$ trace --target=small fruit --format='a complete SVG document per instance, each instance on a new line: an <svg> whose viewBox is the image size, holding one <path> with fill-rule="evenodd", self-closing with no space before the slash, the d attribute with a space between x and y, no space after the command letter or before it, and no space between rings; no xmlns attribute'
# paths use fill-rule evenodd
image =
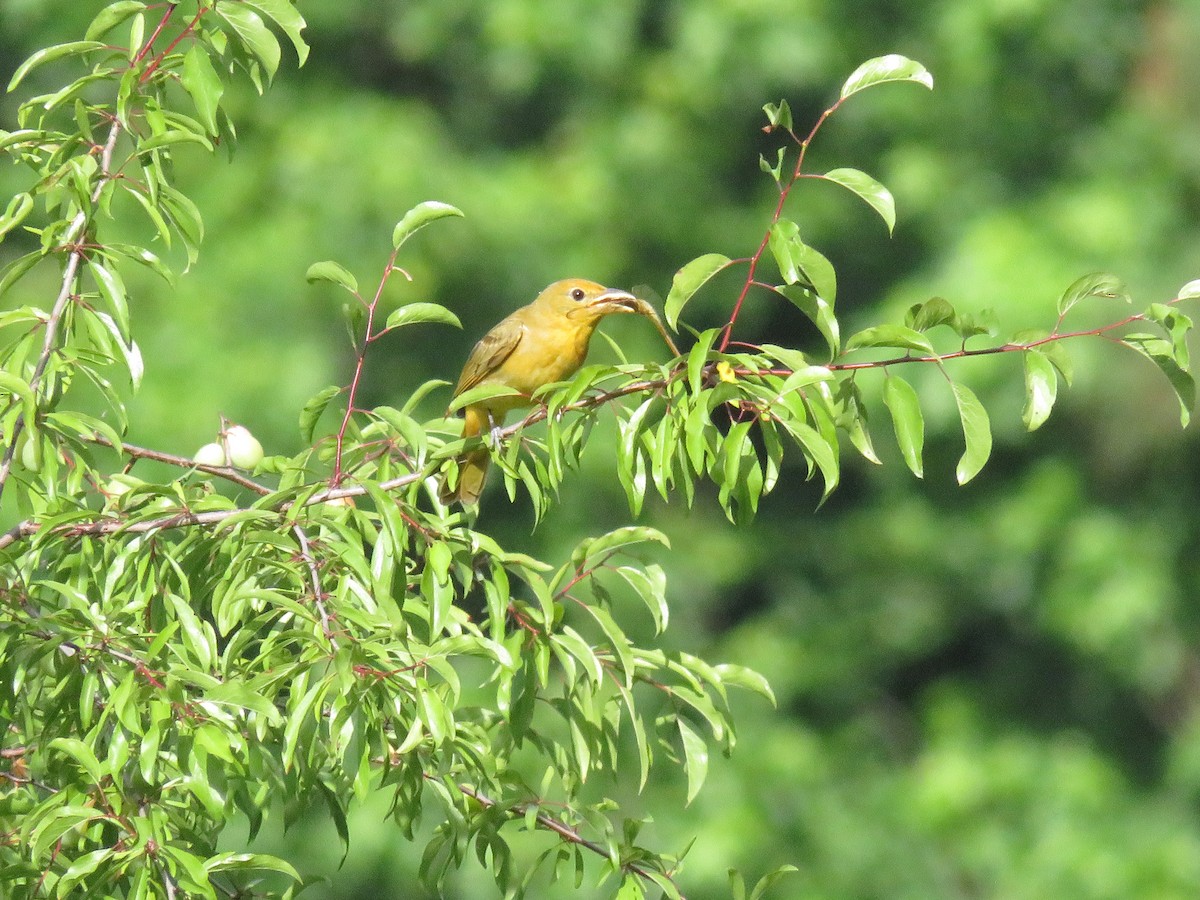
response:
<svg viewBox="0 0 1200 900"><path fill-rule="evenodd" d="M225 433L225 444L228 449L229 460L232 465L241 469L252 470L262 461L264 454L262 445L252 434L249 430L240 425L235 425L228 428Z"/></svg>
<svg viewBox="0 0 1200 900"><path fill-rule="evenodd" d="M27 430L21 436L18 457L23 467L30 472L35 473L41 471L42 461L39 443L36 439L31 439Z"/></svg>
<svg viewBox="0 0 1200 900"><path fill-rule="evenodd" d="M198 464L209 466L222 467L226 465L226 460L225 451L221 444L213 442L202 446L194 455L193 460Z"/></svg>

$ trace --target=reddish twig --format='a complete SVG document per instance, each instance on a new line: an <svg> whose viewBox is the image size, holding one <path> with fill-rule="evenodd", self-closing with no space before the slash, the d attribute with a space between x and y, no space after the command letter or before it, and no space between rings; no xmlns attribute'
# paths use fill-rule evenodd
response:
<svg viewBox="0 0 1200 900"><path fill-rule="evenodd" d="M724 327L717 349L723 353L731 341L733 328L739 316L745 300L752 286L756 285L756 271L763 254L767 249L773 229L781 218L787 200L792 190L803 175L803 167L808 148L825 121L839 108L846 98L842 97L823 112L804 139L800 139L790 127L785 130L799 148L799 153L790 178L786 183L780 184L780 194L767 228L756 250L748 259L748 267L745 279L731 312L729 319Z"/></svg>
<svg viewBox="0 0 1200 900"><path fill-rule="evenodd" d="M580 847L618 864L621 870L634 874L654 884L658 875L674 883L674 880L668 872L654 872L639 862L614 860L608 849L601 844L585 837L577 830L561 820L539 811L535 815L535 821L538 826L557 835L567 842ZM460 783L455 786L463 794L487 808L494 808L498 802L469 785ZM533 803L518 803L505 810L512 819L523 819L530 809L538 805ZM433 780L433 776L425 774L426 780ZM687 900L680 892L680 900Z"/></svg>
<svg viewBox="0 0 1200 900"><path fill-rule="evenodd" d="M331 620L324 602L324 595L321 585L320 574L315 556L312 551L310 541L301 525L298 523L292 526L300 547L301 555L307 565L310 577L315 607L318 613L323 631L330 644L334 649L338 649L338 643L332 629Z"/></svg>
<svg viewBox="0 0 1200 900"><path fill-rule="evenodd" d="M343 458L345 436L356 407L356 400L360 385L368 346L387 332L386 327L375 334L374 329L375 315L385 287L393 272L402 270L395 266L400 247L396 246L389 257L373 298L367 304L355 290L354 295L366 308L366 320L363 341L357 349L354 372L347 393L346 409L336 437L336 445L333 470L330 479L331 485L336 489L344 479Z"/></svg>

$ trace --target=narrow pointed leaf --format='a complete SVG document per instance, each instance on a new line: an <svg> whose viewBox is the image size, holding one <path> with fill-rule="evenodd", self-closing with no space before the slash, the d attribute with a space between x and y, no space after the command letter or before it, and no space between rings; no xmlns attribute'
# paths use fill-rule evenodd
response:
<svg viewBox="0 0 1200 900"><path fill-rule="evenodd" d="M906 464L916 477L923 478L923 459L924 421L917 393L908 382L899 376L889 375L884 384L884 401L892 418L893 427L902 456Z"/></svg>
<svg viewBox="0 0 1200 900"><path fill-rule="evenodd" d="M70 55L76 55L103 48L104 44L98 41L86 40L60 44L39 50L26 59L17 69L8 83L7 90L12 92L30 71L39 66Z"/></svg>
<svg viewBox="0 0 1200 900"><path fill-rule="evenodd" d="M1122 342L1154 362L1168 379L1177 396L1180 406L1180 420L1183 427L1188 425L1196 396L1195 383L1191 373L1180 366L1175 356L1175 349L1170 341L1154 335L1142 334L1130 334L1123 337Z"/></svg>
<svg viewBox="0 0 1200 900"><path fill-rule="evenodd" d="M682 309L700 287L716 274L730 265L732 261L721 253L710 253L692 260L676 272L664 306L664 317L674 332L678 330L677 322Z"/></svg>
<svg viewBox="0 0 1200 900"><path fill-rule="evenodd" d="M218 107L225 88L223 81L214 68L207 52L201 43L195 43L185 55L181 76L182 86L192 99L201 123L209 134L216 135L219 131L216 116Z"/></svg>
<svg viewBox="0 0 1200 900"><path fill-rule="evenodd" d="M440 304L425 302L416 302L401 307L393 311L388 317L386 324L387 330L408 325L422 323L434 323L451 325L461 329L461 322L455 314Z"/></svg>
<svg viewBox="0 0 1200 900"><path fill-rule="evenodd" d="M933 90L933 77L920 63L897 54L891 54L869 60L857 68L843 85L840 95L842 100L863 89L882 83L901 81L912 81Z"/></svg>
<svg viewBox="0 0 1200 900"><path fill-rule="evenodd" d="M1029 432L1035 430L1043 424L1049 416L1055 402L1057 390L1057 374L1051 360L1037 350L1030 350L1023 353L1026 398L1022 413L1022 420Z"/></svg>
<svg viewBox="0 0 1200 900"><path fill-rule="evenodd" d="M684 754L684 766L687 777L687 805L692 802L702 786L707 774L709 754L707 744L687 722L680 716L678 723Z"/></svg>
<svg viewBox="0 0 1200 900"><path fill-rule="evenodd" d="M874 209L884 221L890 234L893 232L896 218L894 198L888 189L874 178L859 170L851 168L839 168L826 172L821 178L839 184L856 194Z"/></svg>
<svg viewBox="0 0 1200 900"><path fill-rule="evenodd" d="M1089 297L1097 297L1122 299L1129 303L1130 299L1122 280L1113 275L1105 273L1095 273L1081 277L1063 292L1058 302L1058 312L1060 316L1065 316L1069 310L1082 300Z"/></svg>
<svg viewBox="0 0 1200 900"><path fill-rule="evenodd" d="M959 484L965 484L976 476L989 458L992 446L992 438L988 414L974 393L966 385L956 382L951 385L959 412L965 440L965 450L956 468L956 476Z"/></svg>
<svg viewBox="0 0 1200 900"><path fill-rule="evenodd" d="M847 341L845 347L846 351L875 347L895 348L920 351L931 356L937 355L929 339L916 330L900 325L886 324L867 328L851 336Z"/></svg>
<svg viewBox="0 0 1200 900"><path fill-rule="evenodd" d="M392 238L393 247L398 248L415 232L436 220L448 217L463 217L463 213L455 207L439 201L425 201L410 209L395 226Z"/></svg>
<svg viewBox="0 0 1200 900"><path fill-rule="evenodd" d="M310 283L321 281L337 284L352 293L357 293L358 289L356 278L342 265L333 261L321 261L311 265L306 272L306 280Z"/></svg>
<svg viewBox="0 0 1200 900"><path fill-rule="evenodd" d="M269 80L273 77L278 68L281 56L280 46L274 35L262 20L261 16L248 5L222 3L214 6L215 12L228 23L247 51L256 58L263 67Z"/></svg>
<svg viewBox="0 0 1200 900"><path fill-rule="evenodd" d="M96 40L133 15L145 9L146 4L137 0L119 0L104 8L92 21L89 25L84 38L89 41Z"/></svg>

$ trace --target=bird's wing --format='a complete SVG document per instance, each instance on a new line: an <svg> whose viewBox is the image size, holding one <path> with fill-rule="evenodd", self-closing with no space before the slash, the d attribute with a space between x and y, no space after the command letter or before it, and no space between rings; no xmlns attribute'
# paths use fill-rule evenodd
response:
<svg viewBox="0 0 1200 900"><path fill-rule="evenodd" d="M497 369L514 351L524 335L525 327L520 321L510 317L497 324L475 345L464 366L454 393L455 397L483 382L485 378Z"/></svg>

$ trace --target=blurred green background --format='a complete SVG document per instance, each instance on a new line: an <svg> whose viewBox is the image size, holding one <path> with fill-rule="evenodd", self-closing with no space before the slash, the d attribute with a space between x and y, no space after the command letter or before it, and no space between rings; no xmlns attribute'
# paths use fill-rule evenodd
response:
<svg viewBox="0 0 1200 900"><path fill-rule="evenodd" d="M241 84L228 101L241 138L231 158L179 153L180 185L202 209L208 233L199 262L174 291L130 273L147 377L132 405L131 441L185 454L214 437L221 414L250 427L273 452L296 452L298 408L322 386L347 381L351 359L335 290L303 281L309 263L334 257L370 284L385 260L394 221L422 199L449 201L467 214L422 232L401 261L414 283L392 282L388 305L432 299L456 310L466 330L404 329L368 360L366 405L397 404L426 378L454 379L470 345L489 325L554 279L570 275L667 292L674 269L703 251L745 256L757 245L776 197L756 158L775 144L760 132L762 102L789 99L799 125L813 121L860 61L894 51L928 65L937 89L893 85L858 96L822 131L811 170L857 165L892 188L900 214L894 238L864 204L832 185L801 185L789 211L838 268L842 329L898 318L909 304L941 294L965 312L994 308L1003 333L1053 324L1055 297L1078 276L1103 269L1125 277L1139 305L1168 299L1200 272L1200 11L1194 1L1008 0L825 3L814 0L345 0L301 3L313 55L300 72L287 65L263 99ZM1200 498L1194 430L1179 431L1175 397L1150 364L1111 344L1075 344L1076 382L1040 432L1021 429L1021 361L1014 355L955 364L990 409L997 440L991 464L965 489L953 485L961 438L950 390L932 371L916 377L929 427L925 481L906 473L880 406L873 422L883 468L847 454L842 487L822 509L796 458L752 527L734 529L706 493L693 510L651 502L643 520L668 532L672 647L760 669L777 690L778 710L745 695L736 754L713 762L705 791L685 811L682 778L658 780L628 809L655 817L649 840L668 849L697 838L681 879L689 898L727 897L727 866L754 875L788 862L800 867L772 897L1200 897ZM332 878L306 897L413 898L416 857L376 803L355 813L346 865L332 825L317 816L259 843ZM557 559L581 537L630 520L601 436L548 521L534 531L529 507L492 486L479 523L509 546ZM36 48L80 36L101 3L0 0L0 77ZM757 296L742 320L741 337L807 347L814 335L793 309ZM661 345L643 320L605 324L633 358L663 358ZM696 327L718 324L732 302L731 282L716 281L686 311ZM472 865L446 887L451 897L493 896L486 873ZM3 302L49 304L54 285L47 275ZM21 189L27 173L3 166L0 196ZM1127 314L1099 303L1078 320L1098 324ZM51 65L20 89L24 93L66 77ZM12 128L17 98L3 98L0 127ZM426 402L432 416L449 397L445 388ZM0 261L21 250L18 237L0 246ZM564 887L538 896L587 896Z"/></svg>

